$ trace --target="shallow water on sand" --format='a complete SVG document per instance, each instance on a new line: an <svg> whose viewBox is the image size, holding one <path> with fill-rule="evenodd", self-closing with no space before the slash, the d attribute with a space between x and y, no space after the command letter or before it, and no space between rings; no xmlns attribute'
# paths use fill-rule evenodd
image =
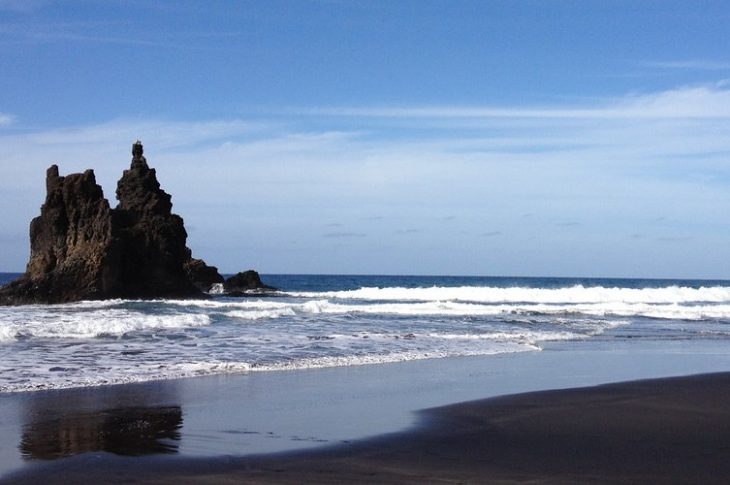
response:
<svg viewBox="0 0 730 485"><path fill-rule="evenodd" d="M242 374L232 374L114 386L105 386L0 395L0 474L23 468L34 467L82 454L124 456L152 455L169 459L276 452L321 446L344 445L357 439L405 429L417 420L414 410L498 395L546 389L565 388L634 379L730 370L730 356L723 341L671 341L659 342L629 339L619 342L592 340L549 343L543 352L423 360L391 364Z"/></svg>

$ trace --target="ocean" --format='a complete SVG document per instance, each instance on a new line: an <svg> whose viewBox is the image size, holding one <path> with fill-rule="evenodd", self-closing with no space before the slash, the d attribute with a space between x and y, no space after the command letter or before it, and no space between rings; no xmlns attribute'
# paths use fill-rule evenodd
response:
<svg viewBox="0 0 730 485"><path fill-rule="evenodd" d="M0 307L0 393L11 393L164 380L216 374L267 372L378 364L429 359L539 352L550 342L599 341L609 347L631 339L653 344L670 341L675 343L717 340L730 342L730 281L422 276L261 275L264 282L279 289L274 295L236 298L213 295L209 300L125 300L89 301L59 305ZM0 285L10 281L19 275L0 272Z"/></svg>

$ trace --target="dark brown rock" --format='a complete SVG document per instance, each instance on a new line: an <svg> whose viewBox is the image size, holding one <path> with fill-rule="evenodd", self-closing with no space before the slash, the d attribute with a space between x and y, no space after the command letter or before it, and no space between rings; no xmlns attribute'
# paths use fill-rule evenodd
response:
<svg viewBox="0 0 730 485"><path fill-rule="evenodd" d="M236 296L254 291L267 290L276 290L273 287L263 284L258 273L253 270L248 270L246 271L237 273L237 274L227 279L224 284L224 288L227 294L231 296Z"/></svg>
<svg viewBox="0 0 730 485"><path fill-rule="evenodd" d="M172 212L171 196L160 188L155 171L147 165L140 142L133 145L133 157L130 169L125 171L117 186L118 208L111 209L91 169L79 174L60 176L55 164L48 169L46 181L47 195L39 216L32 220L30 227L31 253L25 275L0 290L0 304L55 303L89 299L128 298L176 298L205 296L189 279L185 267L191 260L190 250L185 246L187 237L182 218Z"/></svg>
<svg viewBox="0 0 730 485"><path fill-rule="evenodd" d="M99 299L114 290L118 263L112 232L112 213L92 170L88 170L81 174L59 176L58 167L54 165L48 169L46 179L47 195L39 216L33 219L30 226L31 253L25 275L0 290L0 302L13 304L22 303L51 303L83 299Z"/></svg>
<svg viewBox="0 0 730 485"><path fill-rule="evenodd" d="M214 284L220 284L224 283L224 278L219 273L216 267L207 265L203 260L194 258L190 254L188 259L184 265L184 269L189 280L200 290L206 292L210 291Z"/></svg>
<svg viewBox="0 0 730 485"><path fill-rule="evenodd" d="M149 298L199 296L200 292L188 279L183 266L190 257L186 244L187 235L182 218L172 212L171 196L161 189L154 170L148 167L140 142L133 145L133 157L130 169L124 171L118 183L116 193L119 203L113 214L114 233L119 243L118 293L114 296L129 298Z"/></svg>

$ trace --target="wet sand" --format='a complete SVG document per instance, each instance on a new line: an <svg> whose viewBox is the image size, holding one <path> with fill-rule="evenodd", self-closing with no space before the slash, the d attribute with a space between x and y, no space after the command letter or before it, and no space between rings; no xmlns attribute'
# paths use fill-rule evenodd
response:
<svg viewBox="0 0 730 485"><path fill-rule="evenodd" d="M192 458L173 456L124 457L107 454L84 454L5 477L4 483L98 483L121 482L160 483L562 483L726 483L730 478L730 373L647 380L567 390L543 391L481 400L421 411L419 424L411 430L316 450L244 457Z"/></svg>

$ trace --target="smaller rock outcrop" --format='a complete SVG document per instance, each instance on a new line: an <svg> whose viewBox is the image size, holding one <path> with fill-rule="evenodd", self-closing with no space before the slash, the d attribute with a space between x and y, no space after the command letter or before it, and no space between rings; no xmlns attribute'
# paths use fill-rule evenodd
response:
<svg viewBox="0 0 730 485"><path fill-rule="evenodd" d="M273 291L277 290L273 287L263 284L258 273L253 270L248 270L246 271L237 273L237 274L225 280L224 285L225 294L228 296L241 296L247 294Z"/></svg>
<svg viewBox="0 0 730 485"><path fill-rule="evenodd" d="M209 292L214 284L223 284L225 280L219 273L216 267L207 265L203 260L194 258L188 252L188 259L184 264L184 269L189 281L193 283L197 288L204 292Z"/></svg>

